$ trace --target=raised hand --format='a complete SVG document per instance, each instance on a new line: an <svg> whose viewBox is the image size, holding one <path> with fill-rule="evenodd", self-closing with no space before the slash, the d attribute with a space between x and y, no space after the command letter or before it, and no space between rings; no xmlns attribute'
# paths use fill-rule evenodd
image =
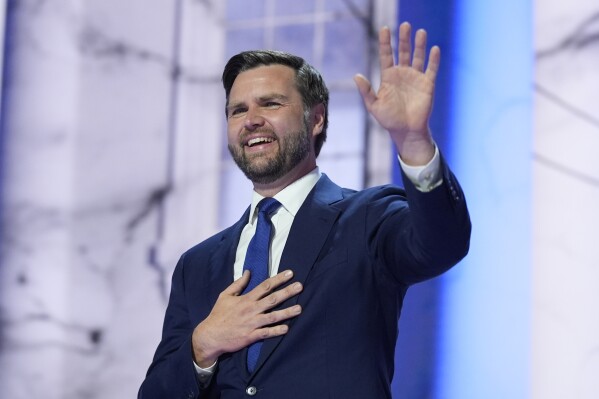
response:
<svg viewBox="0 0 599 399"><path fill-rule="evenodd" d="M288 326L279 322L295 317L300 314L302 309L298 305L272 312L268 311L289 298L299 294L303 288L300 283L295 283L281 289L276 289L293 278L293 273L289 271L282 272L266 280L244 295L241 294L249 281L249 272L245 271L240 279L235 281L221 293L208 317L195 328L192 337L192 343L195 361L200 367L207 368L214 364L220 354L234 352L260 340L285 334L288 330Z"/></svg>
<svg viewBox="0 0 599 399"><path fill-rule="evenodd" d="M371 84L363 75L356 75L354 79L367 109L373 116L390 134L402 159L407 163L413 165L424 165L433 158L434 146L428 124L433 105L435 82L440 62L440 50L438 46L431 47L428 63L425 67L427 32L421 29L416 32L414 50L412 54L411 35L411 25L405 21L399 27L398 62L396 66L394 60L389 27L383 27L379 33L379 53L381 72L381 83L376 93Z"/></svg>

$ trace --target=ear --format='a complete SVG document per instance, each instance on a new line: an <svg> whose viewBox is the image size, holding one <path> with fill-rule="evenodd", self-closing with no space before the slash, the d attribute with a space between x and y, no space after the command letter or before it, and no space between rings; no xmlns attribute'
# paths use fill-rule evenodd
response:
<svg viewBox="0 0 599 399"><path fill-rule="evenodd" d="M325 108L324 104L320 103L312 108L311 114L312 136L315 137L321 133L323 129L325 120Z"/></svg>

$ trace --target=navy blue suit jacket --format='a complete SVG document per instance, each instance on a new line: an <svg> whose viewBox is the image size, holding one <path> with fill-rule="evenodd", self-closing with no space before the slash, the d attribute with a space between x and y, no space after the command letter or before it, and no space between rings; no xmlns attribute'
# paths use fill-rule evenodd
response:
<svg viewBox="0 0 599 399"><path fill-rule="evenodd" d="M394 368L394 354L402 301L409 285L438 275L459 261L469 250L470 222L463 194L451 172L443 165L444 184L428 193L420 193L406 180L406 191L391 185L357 191L340 188L323 175L306 199L295 218L280 263L280 270L293 269L295 281L303 282L303 292L280 305L282 309L299 302L304 310L300 316L287 322L290 328L286 335L265 340L254 372L250 375L245 367L246 349L220 356L215 374L207 387L201 387L197 380L192 361L191 335L193 330L210 312L218 296L233 280L233 264L240 234L248 219L248 209L237 223L187 251L181 258L173 274L171 294L165 318L162 338L139 394L139 399L246 398L249 392L263 399L310 399L321 398L352 399L391 398L390 385Z"/></svg>

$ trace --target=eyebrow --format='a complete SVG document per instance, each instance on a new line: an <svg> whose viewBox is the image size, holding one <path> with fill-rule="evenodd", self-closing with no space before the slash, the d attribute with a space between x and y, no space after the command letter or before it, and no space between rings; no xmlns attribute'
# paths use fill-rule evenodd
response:
<svg viewBox="0 0 599 399"><path fill-rule="evenodd" d="M285 95L277 93L271 93L273 94L269 94L259 97L258 100L260 102L264 102L272 100L286 101L287 102L289 101L289 97Z"/></svg>
<svg viewBox="0 0 599 399"><path fill-rule="evenodd" d="M277 93L270 93L272 94L268 94L258 97L257 99L258 103L263 103L268 101L275 100L286 102L289 102L289 97L285 95ZM246 103L239 101L241 102L229 103L226 107L226 111L228 112L233 109L237 108L244 105Z"/></svg>

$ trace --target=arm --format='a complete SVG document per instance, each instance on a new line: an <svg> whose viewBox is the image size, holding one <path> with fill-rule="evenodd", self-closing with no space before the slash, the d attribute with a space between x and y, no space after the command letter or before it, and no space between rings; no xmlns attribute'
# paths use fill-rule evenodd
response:
<svg viewBox="0 0 599 399"><path fill-rule="evenodd" d="M415 187L416 180L413 173L406 178L406 165L422 167L434 158L435 146L429 127L429 121L433 106L435 82L440 62L440 49L436 46L432 47L426 64L426 33L423 29L416 32L413 53L411 42L411 25L404 22L399 28L398 63L394 63L389 28L382 28L379 34L381 81L376 93L369 81L361 75L356 75L355 80L367 109L382 126L387 129L403 163L402 170L409 207L405 207L405 200L391 189L383 189L380 198L372 202L369 209L369 218L372 222L370 233L373 240L375 256L383 261L398 282L413 283L438 275L459 261L468 251L471 227L465 200L458 183L439 154L435 161L439 166L427 171L436 177L425 187ZM415 174L420 174L417 168Z"/></svg>
<svg viewBox="0 0 599 399"><path fill-rule="evenodd" d="M152 363L138 394L138 399L181 398L213 398L211 384L200 384L193 363L205 368L211 366L221 354L236 351L258 340L285 334L288 327L280 322L298 315L302 311L299 305L271 312L267 312L290 297L298 294L302 289L301 284L297 283L278 289L282 285L289 281L294 275L289 272L282 272L268 279L246 294L240 295L249 280L249 272L244 273L243 277L235 281L220 294L209 315L196 326L191 323L185 285L185 256L183 256L174 271L170 298L165 317L162 339L157 349Z"/></svg>
<svg viewBox="0 0 599 399"><path fill-rule="evenodd" d="M399 283L409 285L429 279L444 272L456 264L468 253L471 231L471 224L464 195L455 177L449 169L441 156L440 170L443 181L441 185L428 192L419 191L408 179L404 177L405 192L394 186L390 185L379 187L372 198L368 202L368 209L366 230L372 257L393 280Z"/></svg>

